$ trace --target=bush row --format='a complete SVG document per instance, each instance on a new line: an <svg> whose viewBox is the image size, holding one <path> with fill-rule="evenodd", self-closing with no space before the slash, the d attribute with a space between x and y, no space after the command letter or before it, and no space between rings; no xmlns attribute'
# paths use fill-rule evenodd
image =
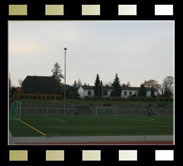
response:
<svg viewBox="0 0 183 166"><path fill-rule="evenodd" d="M85 100L92 101L92 100L97 101L95 100L104 101L168 101L172 102L173 100L172 98L162 97L130 97L126 98L120 97L104 97L106 98L97 96L95 98L95 96L93 97L85 97Z"/></svg>
<svg viewBox="0 0 183 166"><path fill-rule="evenodd" d="M24 93L15 93L14 95L14 99L35 99L50 100L62 100L63 98L63 96L62 95L52 94L38 94Z"/></svg>

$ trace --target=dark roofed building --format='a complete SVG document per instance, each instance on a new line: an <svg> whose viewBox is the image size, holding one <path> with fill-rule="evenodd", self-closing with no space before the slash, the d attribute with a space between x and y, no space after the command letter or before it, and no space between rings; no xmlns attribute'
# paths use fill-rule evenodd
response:
<svg viewBox="0 0 183 166"><path fill-rule="evenodd" d="M22 83L22 91L25 93L38 93L47 94L45 93L52 94L59 94L61 90L60 87L59 83L56 81L54 77L44 76L27 76Z"/></svg>

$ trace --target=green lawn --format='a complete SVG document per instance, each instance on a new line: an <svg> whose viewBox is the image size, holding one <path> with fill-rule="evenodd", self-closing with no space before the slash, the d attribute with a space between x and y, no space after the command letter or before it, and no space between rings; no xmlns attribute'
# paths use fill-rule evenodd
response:
<svg viewBox="0 0 183 166"><path fill-rule="evenodd" d="M41 134L30 127L31 126L36 129L46 134L46 136L111 136L134 135L173 135L173 116L167 116L169 115L163 116L62 116L58 115L52 116L51 115L47 116L41 116L39 115L35 116L26 116L22 117L22 121L29 125L28 126L17 120L10 120L9 126L13 136L42 136Z"/></svg>

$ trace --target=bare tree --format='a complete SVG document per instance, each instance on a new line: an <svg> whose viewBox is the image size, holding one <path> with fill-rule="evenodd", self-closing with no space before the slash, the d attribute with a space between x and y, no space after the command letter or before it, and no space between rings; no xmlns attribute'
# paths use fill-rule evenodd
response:
<svg viewBox="0 0 183 166"><path fill-rule="evenodd" d="M19 79L18 82L19 86L22 87L23 80L21 79Z"/></svg>
<svg viewBox="0 0 183 166"><path fill-rule="evenodd" d="M56 64L55 62L54 67L52 70L52 74L53 72L52 76L60 83L61 83L61 79L65 77L62 75L62 72L61 67L57 62Z"/></svg>
<svg viewBox="0 0 183 166"><path fill-rule="evenodd" d="M162 88L163 93L164 95L166 91L167 94L167 91L171 93L172 95L173 93L173 77L172 76L169 76L165 77L163 81Z"/></svg>
<svg viewBox="0 0 183 166"><path fill-rule="evenodd" d="M161 90L161 86L158 82L158 81L151 79L147 81L145 79L144 85L145 87L150 88L154 88L158 90L159 92Z"/></svg>
<svg viewBox="0 0 183 166"><path fill-rule="evenodd" d="M129 80L127 83L127 87L131 87L131 84Z"/></svg>
<svg viewBox="0 0 183 166"><path fill-rule="evenodd" d="M77 82L77 86L80 87L82 86L82 82L80 78L79 78Z"/></svg>
<svg viewBox="0 0 183 166"><path fill-rule="evenodd" d="M159 83L155 80L151 79L147 81L145 79L144 86L148 88L153 88L151 87L155 88L158 84Z"/></svg>

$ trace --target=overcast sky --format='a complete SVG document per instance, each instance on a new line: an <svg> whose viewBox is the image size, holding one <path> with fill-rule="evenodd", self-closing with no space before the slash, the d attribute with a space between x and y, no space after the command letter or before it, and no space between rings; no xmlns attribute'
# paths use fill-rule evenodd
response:
<svg viewBox="0 0 183 166"><path fill-rule="evenodd" d="M64 47L68 47L67 56L67 84L73 84L74 80L81 79L82 83L93 85L97 74L98 73L104 84L113 80L117 72L121 82L121 84L130 81L131 86L138 86L146 80L154 79L161 83L166 76L173 76L174 43L174 21L9 21L9 71L11 80L13 85L18 86L18 79L25 79L26 75L49 76L52 74L53 65L57 62L60 64L64 75Z"/></svg>

